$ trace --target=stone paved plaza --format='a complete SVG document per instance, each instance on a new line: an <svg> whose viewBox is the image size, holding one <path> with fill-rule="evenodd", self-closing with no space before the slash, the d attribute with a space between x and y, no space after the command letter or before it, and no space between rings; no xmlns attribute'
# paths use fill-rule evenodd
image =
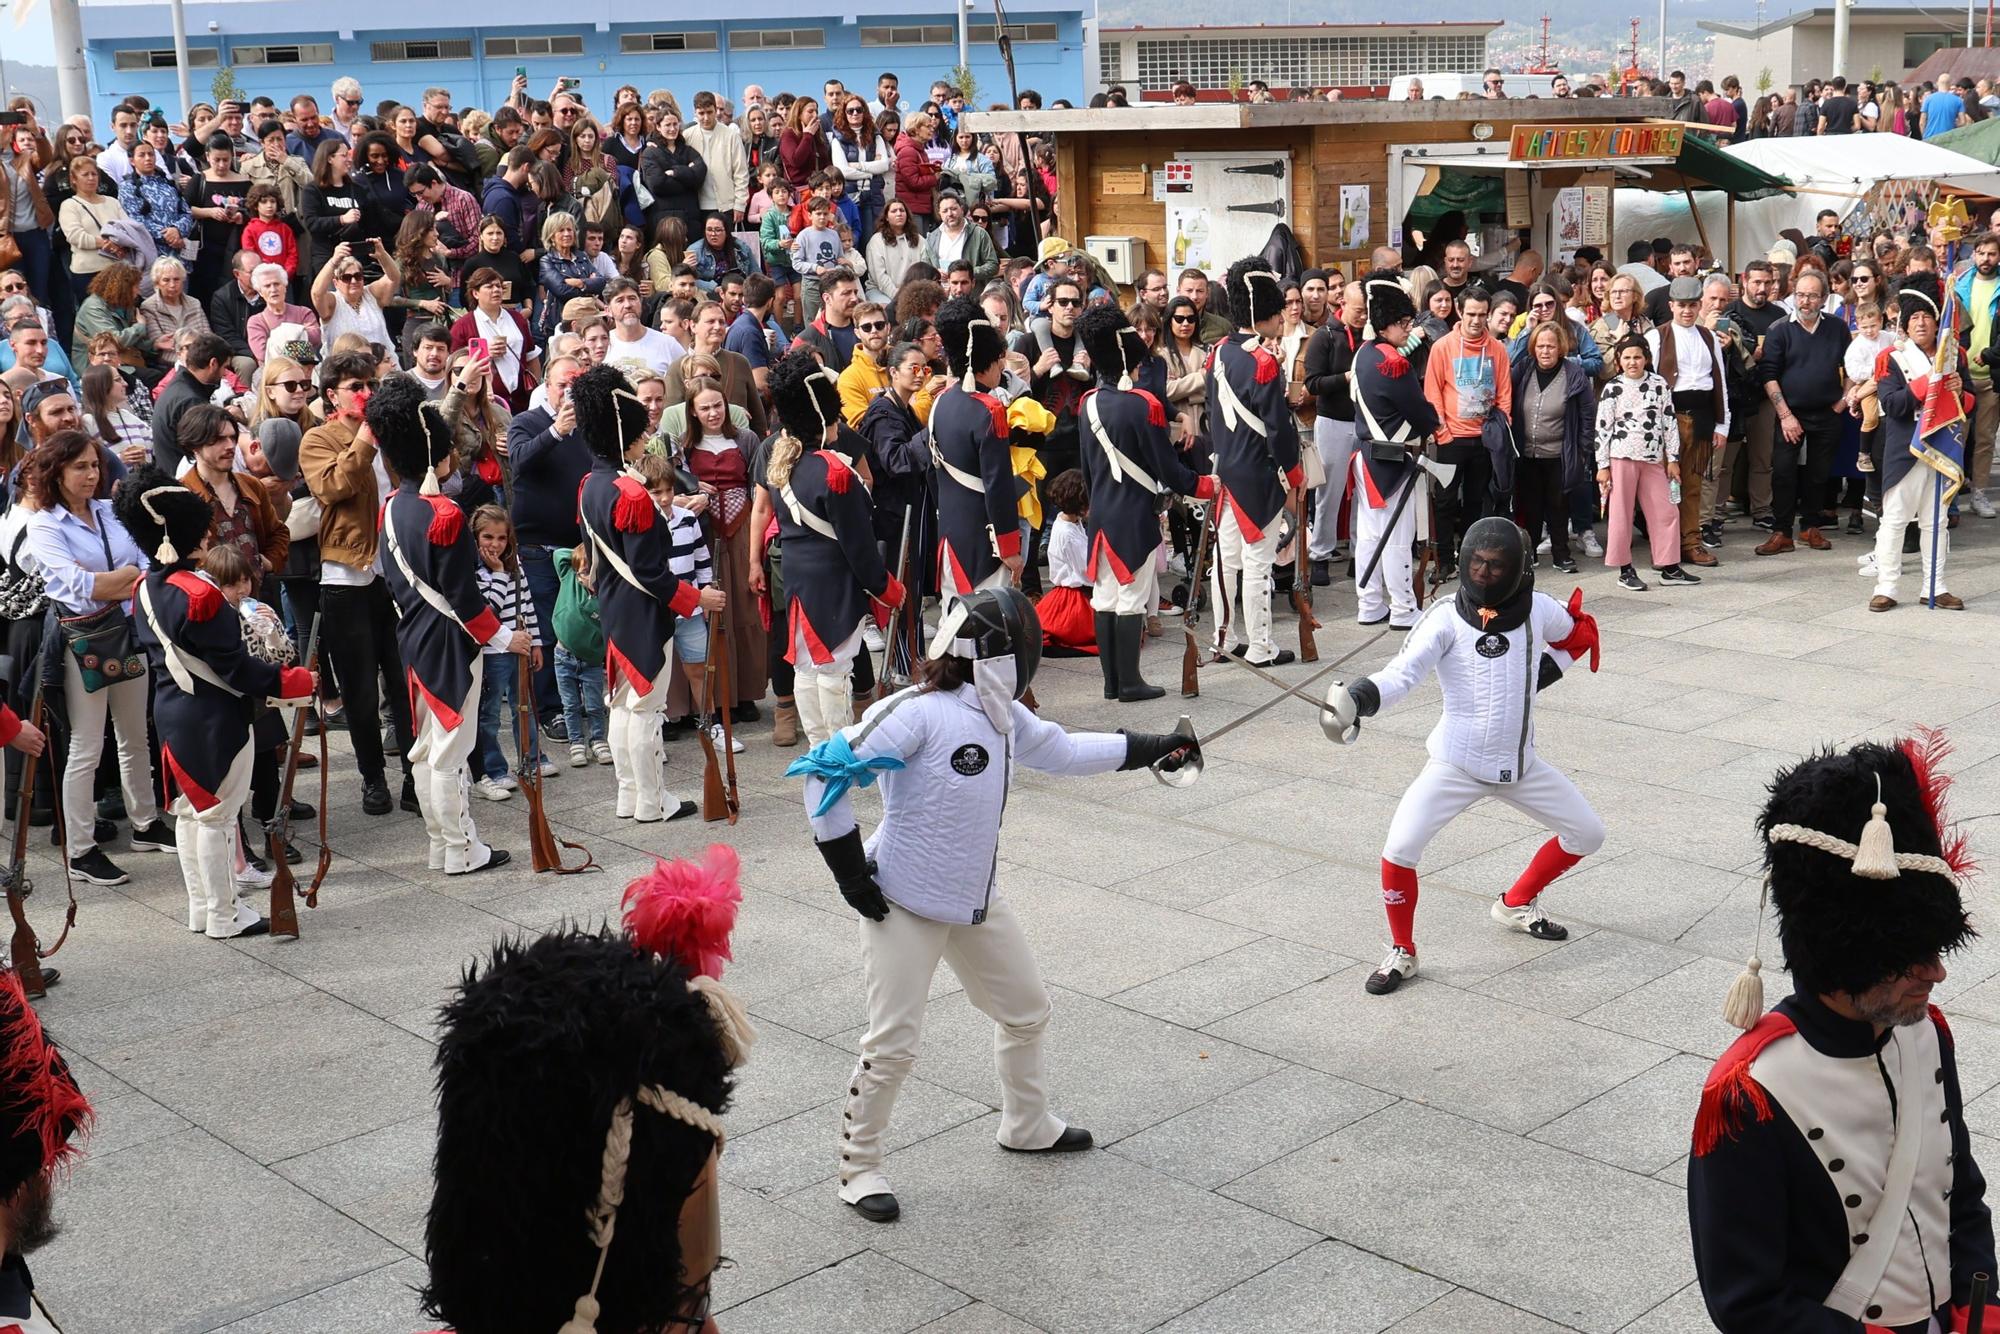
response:
<svg viewBox="0 0 2000 1334"><path fill-rule="evenodd" d="M1719 1002L1749 945L1758 889L1751 818L1773 769L1815 745L1948 723L1961 817L2000 810L2000 527L1967 519L1950 577L1968 612L1868 614L1850 537L1830 551L1757 561L1740 526L1703 587L1624 595L1600 566L1580 579L1605 635L1602 673L1574 675L1540 698L1540 751L1574 776L1610 827L1605 849L1557 884L1547 900L1572 937L1556 946L1500 930L1486 911L1545 835L1505 806L1483 805L1447 828L1423 866L1422 976L1389 999L1361 991L1385 938L1375 867L1389 816L1437 713L1433 686L1335 749L1304 706L1285 703L1217 744L1196 788L1170 792L1144 774L1021 782L1008 807L999 884L1019 908L1056 1001L1047 1047L1057 1110L1096 1133L1101 1150L1051 1161L1000 1152L990 1030L941 969L920 1060L898 1108L888 1168L905 1206L899 1224L871 1226L839 1204L832 1184L841 1104L863 1012L854 923L820 863L766 722L747 729L741 824L636 827L613 819L608 769L566 770L548 786L557 832L588 843L608 873L564 879L513 872L454 881L427 871L417 817L365 818L345 755L333 756L336 867L298 942L213 943L184 931L184 895L171 857L119 854L135 879L121 891L82 887L80 918L43 1013L97 1103L101 1124L88 1156L57 1198L66 1233L33 1261L38 1282L68 1334L403 1334L425 1327L416 1310L433 1135L433 1014L464 963L500 934L606 914L647 859L730 837L744 856L745 901L727 979L755 1011L762 1034L730 1110L719 1322L727 1334L1196 1331L1676 1334L1709 1328L1692 1278L1683 1189L1688 1130L1704 1069L1730 1040ZM1955 960L1942 994L1988 1171L2000 1162L2000 943L1989 937ZM1046 714L1073 726L1172 726L1181 701L1125 709L1102 701L1094 662L1047 662L1035 685ZM1189 712L1205 732L1269 695L1244 672L1211 668ZM1362 643L1348 587L1322 592L1324 662ZM519 802L475 805L483 832L525 861L524 811ZM681 784L698 786L698 747L678 738L669 748ZM31 904L45 933L59 922L56 872ZM1970 826L1988 865L2000 864L2000 819ZM1147 654L1155 681L1176 678L1177 639ZM1386 662L1392 637L1363 652L1354 670Z"/></svg>

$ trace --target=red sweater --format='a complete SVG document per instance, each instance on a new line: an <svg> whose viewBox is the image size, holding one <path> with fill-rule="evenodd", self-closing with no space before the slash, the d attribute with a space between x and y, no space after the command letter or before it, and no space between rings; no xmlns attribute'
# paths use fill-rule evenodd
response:
<svg viewBox="0 0 2000 1334"><path fill-rule="evenodd" d="M297 277L299 254L296 235L285 222L256 219L246 225L242 234L241 248L255 252L262 262L276 263L283 267L288 276Z"/></svg>
<svg viewBox="0 0 2000 1334"><path fill-rule="evenodd" d="M781 132L779 140L779 156L785 176L795 191L804 192L808 187L809 179L814 173L832 167L831 148L824 134L800 135L788 128Z"/></svg>

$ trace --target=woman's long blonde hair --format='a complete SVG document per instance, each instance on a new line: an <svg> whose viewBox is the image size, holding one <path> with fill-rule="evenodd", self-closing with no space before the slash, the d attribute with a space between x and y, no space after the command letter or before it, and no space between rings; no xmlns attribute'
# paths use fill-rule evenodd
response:
<svg viewBox="0 0 2000 1334"><path fill-rule="evenodd" d="M287 379L308 380L312 378L299 362L281 355L273 355L264 363L249 423L250 430L254 431L265 421L286 415L278 411L272 396L274 381ZM297 423L302 430L310 429L317 424L313 417L310 398L296 417L289 418Z"/></svg>

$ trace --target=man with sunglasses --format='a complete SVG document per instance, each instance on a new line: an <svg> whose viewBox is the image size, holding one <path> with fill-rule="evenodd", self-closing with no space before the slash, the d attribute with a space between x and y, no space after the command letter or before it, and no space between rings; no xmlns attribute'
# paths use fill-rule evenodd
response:
<svg viewBox="0 0 2000 1334"><path fill-rule="evenodd" d="M358 123L362 113L363 92L360 83L352 77L341 77L334 82L330 90L334 111L326 127L353 146L365 131Z"/></svg>
<svg viewBox="0 0 2000 1334"><path fill-rule="evenodd" d="M838 383L843 417L849 426L857 428L871 401L891 386L891 370L887 353L890 341L890 320L883 306L873 302L865 302L855 307L854 318L859 340L847 368L839 374ZM919 417L929 414L927 404Z"/></svg>

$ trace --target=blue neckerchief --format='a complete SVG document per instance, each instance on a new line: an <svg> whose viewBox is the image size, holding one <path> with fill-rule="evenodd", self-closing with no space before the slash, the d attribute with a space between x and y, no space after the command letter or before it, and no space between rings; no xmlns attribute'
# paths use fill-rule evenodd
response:
<svg viewBox="0 0 2000 1334"><path fill-rule="evenodd" d="M825 784L825 791L813 814L816 818L825 815L851 787L867 788L874 784L879 773L906 768L904 761L893 756L882 756L863 760L856 756L844 734L836 733L803 756L791 762L785 772L788 777L819 776Z"/></svg>

